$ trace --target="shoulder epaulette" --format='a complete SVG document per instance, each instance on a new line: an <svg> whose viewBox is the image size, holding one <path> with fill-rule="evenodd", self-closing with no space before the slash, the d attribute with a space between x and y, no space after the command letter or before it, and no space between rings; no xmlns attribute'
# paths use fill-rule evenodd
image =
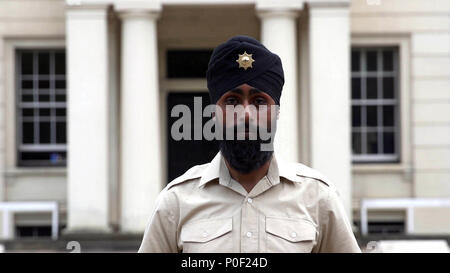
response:
<svg viewBox="0 0 450 273"><path fill-rule="evenodd" d="M331 188L335 189L335 185L324 175L318 171L303 164L299 163L297 163L298 167L296 169L297 176L304 177L312 178L317 180L321 182Z"/></svg>
<svg viewBox="0 0 450 273"><path fill-rule="evenodd" d="M189 181L193 179L200 178L204 169L209 163L205 163L207 164L197 165L192 167L185 172L185 173L171 181L167 186L167 189L169 189L174 186L182 183L185 182Z"/></svg>

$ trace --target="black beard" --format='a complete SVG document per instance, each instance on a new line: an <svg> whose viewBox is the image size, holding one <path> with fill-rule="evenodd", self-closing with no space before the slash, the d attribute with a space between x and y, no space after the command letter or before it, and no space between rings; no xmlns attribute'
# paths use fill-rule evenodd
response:
<svg viewBox="0 0 450 273"><path fill-rule="evenodd" d="M273 150L267 151L261 151L261 144L267 144L271 142L271 138L265 141L261 140L258 132L258 136L256 140L237 140L235 136L233 140L227 140L224 135L223 140L220 140L220 149L221 153L228 162L233 168L241 173L247 174L248 173L259 168L272 158ZM234 132L237 132L236 127Z"/></svg>

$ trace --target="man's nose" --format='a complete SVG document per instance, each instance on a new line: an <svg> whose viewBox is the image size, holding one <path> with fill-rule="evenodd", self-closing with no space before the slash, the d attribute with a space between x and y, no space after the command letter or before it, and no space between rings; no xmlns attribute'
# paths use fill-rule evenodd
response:
<svg viewBox="0 0 450 273"><path fill-rule="evenodd" d="M254 113L253 113L251 105L248 101L249 100L245 100L242 105L243 105L244 109L244 120L247 124L251 118L252 120L253 118Z"/></svg>

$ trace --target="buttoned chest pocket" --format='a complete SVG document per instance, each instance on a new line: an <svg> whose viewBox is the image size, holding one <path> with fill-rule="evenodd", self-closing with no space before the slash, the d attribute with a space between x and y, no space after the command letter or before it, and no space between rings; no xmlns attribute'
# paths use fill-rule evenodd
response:
<svg viewBox="0 0 450 273"><path fill-rule="evenodd" d="M209 219L190 222L183 226L180 237L183 245L183 252L191 253L202 252L200 253L223 252L232 252L233 248L232 239L232 218L227 218L225 219Z"/></svg>
<svg viewBox="0 0 450 273"><path fill-rule="evenodd" d="M301 219L266 217L266 244L267 252L273 252L306 253L310 253L316 242L316 229L314 225L307 220Z"/></svg>

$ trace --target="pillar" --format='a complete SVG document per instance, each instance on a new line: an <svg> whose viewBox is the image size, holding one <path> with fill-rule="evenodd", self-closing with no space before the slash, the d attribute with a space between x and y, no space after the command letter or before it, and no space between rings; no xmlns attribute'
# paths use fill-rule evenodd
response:
<svg viewBox="0 0 450 273"><path fill-rule="evenodd" d="M108 6L103 4L83 4L67 8L66 25L67 70L68 134L68 205L67 232L109 232L109 155L108 80Z"/></svg>
<svg viewBox="0 0 450 273"><path fill-rule="evenodd" d="M261 1L257 3L256 9L261 20L261 42L270 50L277 54L281 59L283 66L285 82L282 93L280 104L280 114L277 126L277 131L275 139L275 150L277 154L286 160L290 161L299 162L300 149L299 120L298 74L297 22L298 11L302 8L302 4L291 1L293 5L286 5L285 1L279 4Z"/></svg>
<svg viewBox="0 0 450 273"><path fill-rule="evenodd" d="M308 36L309 64L308 68L309 80L309 98L310 162L310 166L320 171L330 179L337 187L349 217L351 220L351 161L350 92L350 70L349 63L350 59L349 2L345 0L338 1L309 2L309 19Z"/></svg>
<svg viewBox="0 0 450 273"><path fill-rule="evenodd" d="M144 231L157 196L162 189L163 181L160 129L160 106L158 77L157 30L157 21L161 8L159 3L143 1L135 1L131 2L119 2L116 7L122 21L121 84L121 217L120 225L123 233L140 233Z"/></svg>

